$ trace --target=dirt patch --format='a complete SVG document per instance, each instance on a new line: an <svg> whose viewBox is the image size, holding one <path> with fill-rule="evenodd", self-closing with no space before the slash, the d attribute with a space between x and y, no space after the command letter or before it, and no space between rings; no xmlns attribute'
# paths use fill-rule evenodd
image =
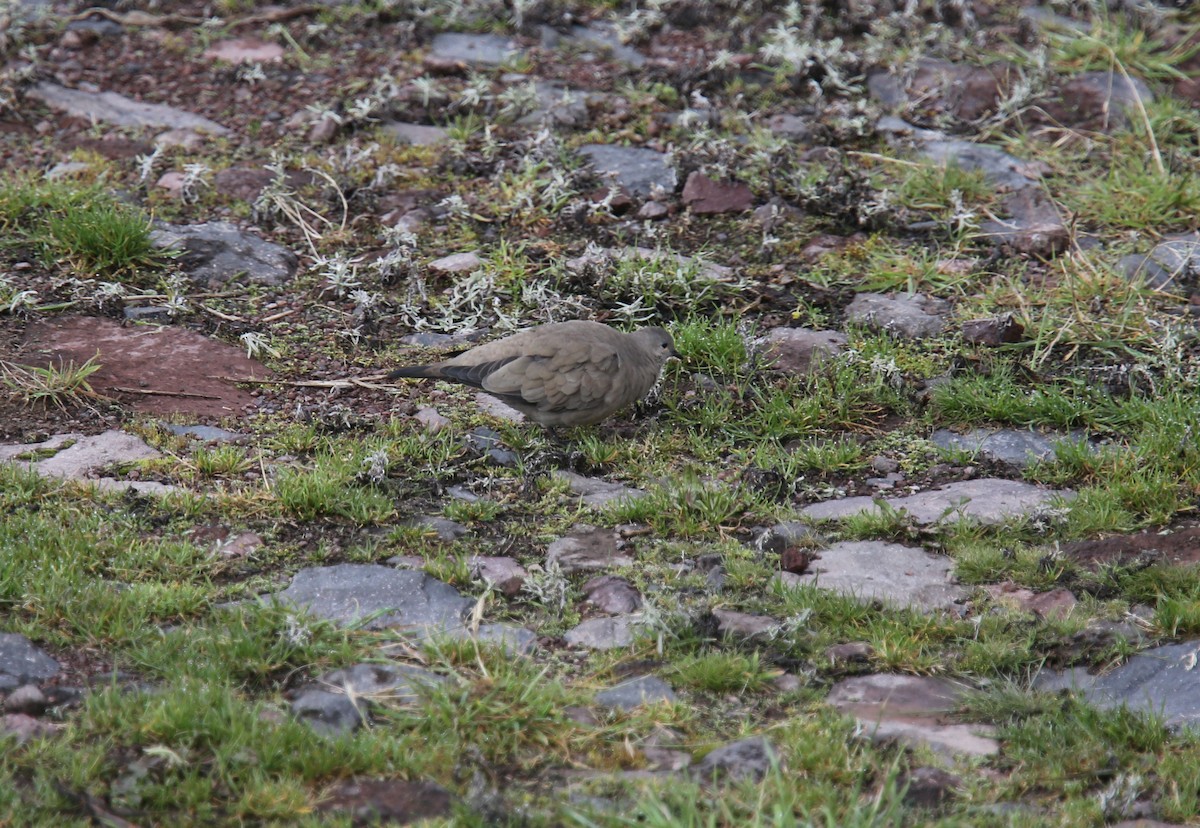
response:
<svg viewBox="0 0 1200 828"><path fill-rule="evenodd" d="M1200 564L1200 526L1188 526L1166 534L1150 531L1101 539L1071 542L1063 545L1062 551L1070 559L1086 566L1095 567L1103 564L1126 563L1136 560L1152 559L1157 562L1175 564Z"/></svg>
<svg viewBox="0 0 1200 828"><path fill-rule="evenodd" d="M112 320L95 317L73 316L38 321L28 327L23 348L27 361L42 365L66 363L82 364L94 356L103 367L88 380L96 392L116 399L140 413L159 415L178 413L217 418L239 416L256 407L256 395L235 385L235 381L268 379L272 372L235 347L208 339L194 332L169 326L139 326L127 328Z"/></svg>

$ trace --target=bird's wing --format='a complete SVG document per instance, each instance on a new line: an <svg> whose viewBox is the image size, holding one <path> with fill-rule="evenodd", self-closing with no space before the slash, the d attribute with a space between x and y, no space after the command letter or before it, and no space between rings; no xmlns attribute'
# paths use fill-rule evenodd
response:
<svg viewBox="0 0 1200 828"><path fill-rule="evenodd" d="M471 386L488 390L487 385L489 377L520 358L514 355L510 355L502 358L489 361L465 365L449 363L440 366L440 376Z"/></svg>
<svg viewBox="0 0 1200 828"><path fill-rule="evenodd" d="M482 387L486 391L511 403L520 403L545 412L557 412L586 410L601 405L620 378L620 359L616 350L610 346L575 342L542 354L524 356L504 366L487 376Z"/></svg>

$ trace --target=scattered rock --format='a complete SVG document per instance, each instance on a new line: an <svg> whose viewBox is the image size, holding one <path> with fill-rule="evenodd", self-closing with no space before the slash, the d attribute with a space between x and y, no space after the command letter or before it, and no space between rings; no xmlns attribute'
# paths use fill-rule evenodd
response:
<svg viewBox="0 0 1200 828"><path fill-rule="evenodd" d="M770 633L779 627L779 622L769 616L743 613L731 610L721 609L715 609L711 612L718 622L718 629L721 634L745 638L749 638Z"/></svg>
<svg viewBox="0 0 1200 828"><path fill-rule="evenodd" d="M1118 265L1128 279L1141 282L1156 290L1163 290L1175 285L1181 285L1196 290L1200 279L1200 232L1180 235L1168 236L1166 240L1155 246L1148 254L1140 255L1136 254L1123 257Z"/></svg>
<svg viewBox="0 0 1200 828"><path fill-rule="evenodd" d="M419 527L436 536L439 541L451 542L469 534L470 530L465 526L459 523L442 517L430 515L423 515L405 521L404 525L409 526Z"/></svg>
<svg viewBox="0 0 1200 828"><path fill-rule="evenodd" d="M204 425L187 425L167 423L159 423L162 429L176 436L186 436L207 443L234 442L243 438L242 434L217 427Z"/></svg>
<svg viewBox="0 0 1200 828"><path fill-rule="evenodd" d="M318 678L318 687L329 692L340 693L352 699L399 705L415 704L421 700L421 691L446 681L444 677L420 668L404 664L360 663L350 667L333 671Z"/></svg>
<svg viewBox="0 0 1200 828"><path fill-rule="evenodd" d="M994 347L1004 344L1009 344L1021 341L1024 331L1024 326L1017 322L1011 314L1005 314L1000 316L987 319L970 320L962 323L961 329L964 340L970 343Z"/></svg>
<svg viewBox="0 0 1200 828"><path fill-rule="evenodd" d="M113 92L86 91L82 89L71 89L46 81L39 81L24 91L28 97L41 101L52 108L88 122L97 121L128 127L160 127L188 129L218 135L229 134L228 128L206 118L168 106L142 103Z"/></svg>
<svg viewBox="0 0 1200 828"><path fill-rule="evenodd" d="M328 691L315 688L309 688L299 692L293 700L291 706L293 716L307 724L316 732L324 736L335 737L349 734L363 725L366 721L366 714L364 705L342 693Z"/></svg>
<svg viewBox="0 0 1200 828"><path fill-rule="evenodd" d="M1103 538L1066 542L1060 548L1066 558L1076 563L1093 568L1106 564L1126 565L1146 561L1157 561L1164 564L1187 565L1200 563L1200 526L1181 527L1171 531L1148 531Z"/></svg>
<svg viewBox="0 0 1200 828"><path fill-rule="evenodd" d="M748 211L753 205L754 197L749 187L739 182L719 182L713 180L695 170L688 177L682 193L683 202L693 214L711 214Z"/></svg>
<svg viewBox="0 0 1200 828"><path fill-rule="evenodd" d="M838 543L815 553L815 558L808 567L808 574L800 576L781 573L780 578L786 584L808 584L850 595L861 601L881 600L899 606L909 606L926 609L949 609L965 601L967 591L953 580L954 563L949 557L930 554L921 549L880 541L853 541Z"/></svg>
<svg viewBox="0 0 1200 828"><path fill-rule="evenodd" d="M589 48L603 52L615 60L627 64L633 68L641 68L646 64L647 58L634 48L623 43L618 32L612 24L601 21L594 21L585 26L573 26L565 39Z"/></svg>
<svg viewBox="0 0 1200 828"><path fill-rule="evenodd" d="M227 222L209 222L192 225L170 225L158 222L149 237L156 248L179 252L176 262L198 283L217 288L235 278L243 278L254 284L277 285L287 282L295 274L298 260L292 251L246 232Z"/></svg>
<svg viewBox="0 0 1200 828"><path fill-rule="evenodd" d="M345 814L353 825L406 825L425 820L449 819L453 812L453 797L447 790L432 782L398 780L400 779L374 780L353 778L338 782L326 790L316 808L318 813Z"/></svg>
<svg viewBox="0 0 1200 828"><path fill-rule="evenodd" d="M677 174L665 154L650 149L597 144L582 146L579 151L601 177L613 177L616 183L634 196L644 198L651 195L657 188L672 193L677 185Z"/></svg>
<svg viewBox="0 0 1200 828"><path fill-rule="evenodd" d="M277 43L264 41L253 37L245 37L214 42L202 55L211 60L220 60L231 64L246 63L268 63L281 61L284 55L283 47Z"/></svg>
<svg viewBox="0 0 1200 828"><path fill-rule="evenodd" d="M846 308L846 320L898 336L913 339L922 339L937 335L943 330L944 323L942 316L948 309L944 301L921 295L886 296L874 293L859 293Z"/></svg>
<svg viewBox="0 0 1200 828"><path fill-rule="evenodd" d="M998 247L1007 248L1026 255L1048 257L1062 252L1070 243L1070 232L1054 204L1043 192L1033 187L1026 187L1009 195L1003 202L1003 212L1008 213L1008 218L990 219L980 224L980 233Z"/></svg>
<svg viewBox="0 0 1200 828"><path fill-rule="evenodd" d="M627 711L644 705L662 702L674 703L677 697L670 685L655 676L645 675L625 681L615 686L598 692L595 697L596 703L602 707Z"/></svg>
<svg viewBox="0 0 1200 828"><path fill-rule="evenodd" d="M519 46L515 41L499 35L452 32L442 32L433 37L429 59L440 66L459 64L470 66L498 66L516 57L520 52Z"/></svg>
<svg viewBox="0 0 1200 828"><path fill-rule="evenodd" d="M1072 490L1047 490L1025 482L989 478L951 483L930 491L903 497L888 498L884 501L890 509L903 510L915 524L925 525L954 520L971 519L984 524L994 525L1014 517L1037 515L1053 508L1056 499L1068 500L1076 496ZM862 496L813 504L802 510L803 514L815 520L839 519L866 512L878 512L879 508L872 497Z"/></svg>
<svg viewBox="0 0 1200 828"><path fill-rule="evenodd" d="M876 123L877 129L894 141L902 139L912 140L919 155L927 159L943 164L954 163L966 171L981 171L994 186L1001 190L1015 191L1027 188L1040 181L1043 166L1035 162L1027 162L1010 155L996 147L948 137L945 133L921 129L893 116L885 116Z"/></svg>
<svg viewBox="0 0 1200 828"><path fill-rule="evenodd" d="M425 406L419 408L412 416L423 428L427 433L434 434L440 433L451 425L451 421L431 406Z"/></svg>
<svg viewBox="0 0 1200 828"><path fill-rule="evenodd" d="M1006 429L972 429L963 435L943 428L932 433L931 440L938 448L976 453L990 460L1005 463L1016 468L1025 468L1038 462L1053 458L1056 445L1084 442L1082 435L1044 435L1030 430Z"/></svg>
<svg viewBox="0 0 1200 828"><path fill-rule="evenodd" d="M773 766L778 763L777 754L772 744L763 737L752 737L723 745L709 752L695 767L693 772L696 777L705 781L715 781L719 779L734 781L749 779L757 781L763 779Z"/></svg>
<svg viewBox="0 0 1200 828"><path fill-rule="evenodd" d="M1200 724L1200 684L1196 680L1194 671L1200 658L1200 643L1191 641L1144 650L1119 666L1099 675L1092 675L1084 668L1074 668L1064 672L1044 671L1033 681L1034 689L1045 692L1068 690L1081 694L1088 702L1102 709L1115 709L1123 706L1137 712L1164 717L1168 726L1175 728Z"/></svg>
<svg viewBox="0 0 1200 828"><path fill-rule="evenodd" d="M627 647L633 643L634 636L630 619L624 616L591 619L583 622L564 634L563 638L567 646L603 650Z"/></svg>
<svg viewBox="0 0 1200 828"><path fill-rule="evenodd" d="M18 685L30 682L40 682L58 676L61 666L26 637L15 632L0 632L0 676L6 676L15 680Z"/></svg>
<svg viewBox="0 0 1200 828"><path fill-rule="evenodd" d="M622 615L634 612L641 608L643 603L640 593L626 579L610 575L602 575L591 579L583 585L582 589L586 602L601 611L613 615Z"/></svg>
<svg viewBox="0 0 1200 828"><path fill-rule="evenodd" d="M107 467L160 457L161 453L150 447L139 437L117 430L109 430L98 435L66 434L57 435L41 443L21 445L15 444L0 445L0 462L14 461L42 476L76 480L87 480L96 472ZM27 455L38 456L36 461L16 460Z"/></svg>
<svg viewBox="0 0 1200 828"><path fill-rule="evenodd" d="M634 560L622 551L625 545L619 534L609 529L601 529L585 524L576 524L568 535L551 543L546 552L547 562L557 562L565 574L593 570L613 569L633 565Z"/></svg>
<svg viewBox="0 0 1200 828"><path fill-rule="evenodd" d="M764 359L772 370L797 376L807 376L819 365L827 359L838 356L843 350L849 338L844 334L836 331L818 331L806 328L794 328L780 327L772 330L760 340Z"/></svg>
<svg viewBox="0 0 1200 828"><path fill-rule="evenodd" d="M1077 601L1074 595L1068 589L1058 588L1045 592L1037 593L1010 582L983 586L983 588L993 600L1002 605L1032 613L1040 617L1060 620L1069 616Z"/></svg>
<svg viewBox="0 0 1200 828"><path fill-rule="evenodd" d="M446 143L449 137L448 132L441 127L404 122L389 122L380 126L380 131L389 136L399 143L420 146L436 146Z"/></svg>
<svg viewBox="0 0 1200 828"><path fill-rule="evenodd" d="M475 601L461 596L455 588L421 572L400 570L373 564L341 564L333 566L305 568L296 573L290 586L274 596L281 602L343 626L357 623L370 616L365 629L415 628L438 632L460 627L465 614Z"/></svg>
<svg viewBox="0 0 1200 828"><path fill-rule="evenodd" d="M826 658L836 666L851 664L867 664L874 653L873 647L865 642L849 642L843 644L835 645L826 649L824 654Z"/></svg>
<svg viewBox="0 0 1200 828"><path fill-rule="evenodd" d="M449 637L458 640L471 640L481 644L495 646L511 655L523 655L531 652L536 648L538 636L529 629L511 624L497 623L480 625L477 629L462 627L449 631Z"/></svg>
<svg viewBox="0 0 1200 828"><path fill-rule="evenodd" d="M900 780L900 784L905 787L904 801L910 807L933 809L941 806L954 798L962 784L961 778L941 768L929 767L919 767L903 775Z"/></svg>
<svg viewBox="0 0 1200 828"><path fill-rule="evenodd" d="M179 327L126 328L116 321L103 317L57 316L31 323L26 331L24 350L37 354L42 362L82 364L93 356L102 367L88 379L94 391L130 400L128 404L139 413L154 415L181 413L201 417L239 417L255 406L256 398L248 391L236 386L238 381L271 378L271 372L239 348ZM121 393L122 388L156 393Z"/></svg>
<svg viewBox="0 0 1200 828"><path fill-rule="evenodd" d="M595 478L587 477L563 470L554 470L552 474L553 479L566 482L571 492L580 497L583 504L594 509L600 509L616 502L639 499L647 495L646 491Z"/></svg>
<svg viewBox="0 0 1200 828"><path fill-rule="evenodd" d="M1074 129L1103 131L1107 132L1128 128L1140 115L1139 105L1144 106L1154 102L1154 92L1140 79L1113 71L1091 71L1075 76L1062 85L1057 95L1043 102L1042 106L1051 121Z"/></svg>
<svg viewBox="0 0 1200 828"><path fill-rule="evenodd" d="M469 273L482 267L484 262L475 250L442 257L429 263L427 267L430 272L441 275L449 275L463 273Z"/></svg>
<svg viewBox="0 0 1200 828"><path fill-rule="evenodd" d="M0 716L0 735L7 734L14 736L16 745L23 745L36 738L47 737L62 729L63 725L53 724L22 713L11 713Z"/></svg>
<svg viewBox="0 0 1200 828"><path fill-rule="evenodd" d="M511 557L484 557L472 557L469 562L472 577L482 580L486 585L510 597L517 595L521 590L528 576L527 570Z"/></svg>
<svg viewBox="0 0 1200 828"><path fill-rule="evenodd" d="M42 714L48 705L46 697L35 684L25 684L13 690L3 699L3 708L8 713L26 714L36 716Z"/></svg>
<svg viewBox="0 0 1200 828"><path fill-rule="evenodd" d="M909 746L924 745L946 758L991 756L998 752L1000 746L993 737L995 728L985 725L953 723L952 715L958 708L963 689L943 679L889 674L873 674L843 679L832 688L825 702L841 712L855 716L871 733L875 741L894 742Z"/></svg>

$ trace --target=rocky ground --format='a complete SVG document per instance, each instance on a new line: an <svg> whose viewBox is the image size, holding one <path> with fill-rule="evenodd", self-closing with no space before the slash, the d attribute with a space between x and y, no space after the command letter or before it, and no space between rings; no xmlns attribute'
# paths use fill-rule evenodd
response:
<svg viewBox="0 0 1200 828"><path fill-rule="evenodd" d="M1197 824L1199 808L1200 523L1200 346L1200 42L1196 13L1145 0L1012 2L858 0L848 3L417 0L265 6L228 0L133 7L7 0L0 16L0 825L260 824L1010 826ZM647 401L601 425L551 435L490 398L441 383L384 382L385 371L529 325L572 318L668 326L681 353Z"/></svg>

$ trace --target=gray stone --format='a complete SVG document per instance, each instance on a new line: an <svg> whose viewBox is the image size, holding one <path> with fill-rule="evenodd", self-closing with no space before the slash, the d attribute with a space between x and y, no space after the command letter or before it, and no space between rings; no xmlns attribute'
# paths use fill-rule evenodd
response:
<svg viewBox="0 0 1200 828"><path fill-rule="evenodd" d="M485 263L475 250L461 253L449 255L430 262L427 267L433 273L446 275L462 273L469 273L480 268Z"/></svg>
<svg viewBox="0 0 1200 828"><path fill-rule="evenodd" d="M832 687L826 702L840 712L855 716L877 742L894 742L911 747L922 745L949 759L961 757L984 757L997 754L1000 744L994 739L995 729L986 725L957 723L953 720L963 689L943 679L889 674L875 674L844 679Z"/></svg>
<svg viewBox="0 0 1200 828"><path fill-rule="evenodd" d="M661 249L641 247L626 247L613 249L597 248L590 248L581 256L566 260L566 267L573 272L580 273L593 269L602 271L618 261L640 260L655 263L661 266L673 264L686 271L694 268L700 278L718 282L731 283L735 281L735 275L732 268L716 264L701 258L693 258Z"/></svg>
<svg viewBox="0 0 1200 828"><path fill-rule="evenodd" d="M518 625L503 623L481 625L474 632L468 627L461 627L449 633L450 637L457 640L473 640L479 643L496 647L510 654L523 655L530 653L536 648L538 637L533 631Z"/></svg>
<svg viewBox="0 0 1200 828"><path fill-rule="evenodd" d="M1052 9L1041 6L1030 6L1021 9L1018 13L1018 17L1029 21L1042 30L1057 30L1080 33L1085 35L1089 32L1090 26L1087 22L1078 20L1056 13Z"/></svg>
<svg viewBox="0 0 1200 828"><path fill-rule="evenodd" d="M756 548L762 552L778 554L783 552L788 548L813 538L815 533L808 524L797 521L788 521L765 529L756 537L754 543Z"/></svg>
<svg viewBox="0 0 1200 828"><path fill-rule="evenodd" d="M586 158L595 171L603 177L612 176L616 183L635 196L644 198L650 195L656 186L671 193L677 185L677 173L669 162L668 156L652 149L599 144L588 144L579 149L579 153Z"/></svg>
<svg viewBox="0 0 1200 828"><path fill-rule="evenodd" d="M719 631L723 634L746 638L767 634L778 628L779 622L769 616L743 613L731 610L718 608L713 610L713 616L717 619Z"/></svg>
<svg viewBox="0 0 1200 828"><path fill-rule="evenodd" d="M305 568L296 573L290 586L276 595L279 601L344 626L357 623L368 617L372 619L364 625L366 629L382 629L398 627L445 631L461 627L465 613L475 604L470 598L462 597L455 588L421 572L395 569L375 564L340 564L335 566Z"/></svg>
<svg viewBox="0 0 1200 828"><path fill-rule="evenodd" d="M63 725L53 724L22 713L13 713L0 716L0 735L8 735L14 737L16 745L22 745L35 738L49 736L62 729Z"/></svg>
<svg viewBox="0 0 1200 828"><path fill-rule="evenodd" d="M1200 232L1169 237L1156 246L1147 254L1134 254L1122 258L1118 266L1128 279L1145 283L1149 287L1160 290L1175 284L1194 284L1200 275Z"/></svg>
<svg viewBox="0 0 1200 828"><path fill-rule="evenodd" d="M594 509L602 508L616 502L640 499L647 495L646 491L595 478L590 478L563 470L553 470L552 475L553 479L566 482L572 493L579 496L583 504Z"/></svg>
<svg viewBox="0 0 1200 828"><path fill-rule="evenodd" d="M545 124L570 128L579 128L587 125L589 117L586 95L581 91L571 89L557 82L537 80L535 84L538 102L536 108L518 120L517 124L528 125Z"/></svg>
<svg viewBox="0 0 1200 828"><path fill-rule="evenodd" d="M766 128L775 135L795 140L805 140L811 135L811 120L806 118L790 114L779 114L767 119Z"/></svg>
<svg viewBox="0 0 1200 828"><path fill-rule="evenodd" d="M22 713L32 715L39 715L44 712L48 704L46 697L36 685L26 684L12 691L4 698L3 709L9 713Z"/></svg>
<svg viewBox="0 0 1200 828"><path fill-rule="evenodd" d="M937 335L944 329L944 323L941 314L945 313L946 307L943 301L920 295L887 296L874 293L859 293L846 308L846 320L898 336L913 339L921 339Z"/></svg>
<svg viewBox="0 0 1200 828"><path fill-rule="evenodd" d="M1047 692L1070 690L1080 694L1090 703L1102 709L1128 708L1137 712L1162 716L1170 727L1200 727L1200 686L1195 671L1200 659L1200 642L1192 641L1158 647L1142 651L1120 666L1098 675L1092 675L1084 668L1074 668L1064 672L1044 671L1036 678L1033 685L1036 690Z"/></svg>
<svg viewBox="0 0 1200 828"><path fill-rule="evenodd" d="M349 667L330 672L319 678L320 689L329 692L340 693L354 700L365 699L375 702L387 702L391 704L415 704L421 700L421 691L447 681L444 677L420 668L402 664L372 663L360 663Z"/></svg>
<svg viewBox="0 0 1200 828"><path fill-rule="evenodd" d="M210 222L190 225L172 225L157 223L150 233L151 241L157 249L179 251L177 262L194 280L212 287L220 286L233 279L243 277L254 284L279 285L290 279L296 271L298 260L293 252L282 246L266 241L227 222Z"/></svg>
<svg viewBox="0 0 1200 828"><path fill-rule="evenodd" d="M404 122L389 122L380 126L381 131L395 140L399 143L420 146L436 146L446 143L448 139L448 134L446 130L440 127Z"/></svg>
<svg viewBox="0 0 1200 828"><path fill-rule="evenodd" d="M329 691L313 688L309 688L300 692L292 702L291 709L294 716L308 724L316 732L325 736L339 736L349 734L364 724L366 720L365 706L343 693Z"/></svg>
<svg viewBox="0 0 1200 828"><path fill-rule="evenodd" d="M451 425L451 421L434 408L429 406L425 406L418 409L413 415L413 419L420 423L426 432L433 434L439 433L447 428Z"/></svg>
<svg viewBox="0 0 1200 828"><path fill-rule="evenodd" d="M473 577L483 581L486 585L508 596L515 596L520 592L528 576L528 571L513 558L500 556L472 557L468 563Z"/></svg>
<svg viewBox="0 0 1200 828"><path fill-rule="evenodd" d="M508 38L499 35L450 32L443 32L434 36L431 46L431 57L435 60L485 66L498 66L515 57L520 53L518 45Z"/></svg>
<svg viewBox="0 0 1200 828"><path fill-rule="evenodd" d="M863 601L881 600L896 605L932 609L947 609L966 600L967 591L953 582L954 563L949 557L930 554L921 549L880 541L853 541L838 543L815 553L806 574L797 576L795 583L809 584L847 594Z"/></svg>
<svg viewBox="0 0 1200 828"><path fill-rule="evenodd" d="M121 126L183 128L218 135L229 134L228 128L206 118L168 106L142 103L113 92L88 91L68 88L46 81L39 81L26 90L26 95L68 115L88 121L100 121Z"/></svg>
<svg viewBox="0 0 1200 828"><path fill-rule="evenodd" d="M171 309L162 306L146 305L139 306L127 306L123 308L123 315L126 320L136 323L152 323L169 324L173 315Z"/></svg>
<svg viewBox="0 0 1200 828"><path fill-rule="evenodd" d="M176 491L175 487L151 481L135 481L91 477L94 473L109 466L132 463L161 456L158 451L150 447L138 437L118 430L109 430L98 435L86 436L74 433L56 435L43 442L34 444L0 444L0 462L14 462L42 476L88 482L103 490L119 490L131 489L139 493L160 494ZM27 455L41 457L36 460L17 459ZM49 456L43 456L48 452L55 452Z"/></svg>
<svg viewBox="0 0 1200 828"><path fill-rule="evenodd" d="M920 525L967 519L994 525L1014 517L1038 515L1054 507L1056 499L1068 500L1076 495L1072 490L1048 490L1025 482L991 478L955 482L929 491L904 497L886 498L885 503L892 509L905 511L909 519ZM879 513L879 508L873 497L863 496L812 504L801 511L814 520L833 520L863 513Z"/></svg>
<svg viewBox="0 0 1200 828"><path fill-rule="evenodd" d="M806 328L794 328L780 327L772 330L759 341L765 360L773 370L783 373L802 376L810 374L814 368L826 360L835 357L842 352L849 338L844 334L836 331L819 331Z"/></svg>
<svg viewBox="0 0 1200 828"><path fill-rule="evenodd" d="M576 524L568 535L551 543L547 549L546 556L547 562L557 562L564 574L587 571L631 566L635 561L623 552L624 542L618 534L610 529L601 529L585 524Z"/></svg>
<svg viewBox="0 0 1200 828"><path fill-rule="evenodd" d="M646 57L635 49L623 43L613 24L597 21L585 26L573 26L567 38L589 48L606 52L615 60L625 63L634 68L642 68L647 61Z"/></svg>
<svg viewBox="0 0 1200 828"><path fill-rule="evenodd" d="M585 621L563 635L563 639L569 646L603 650L627 647L633 643L634 635L629 617L620 616L618 617L598 618Z"/></svg>
<svg viewBox="0 0 1200 828"><path fill-rule="evenodd" d="M1083 442L1084 438L1078 435L1045 435L1029 430L1007 429L973 429L963 434L940 428L931 435L931 442L942 449L964 451L980 455L991 460L1008 464L1017 468L1025 468L1039 461L1053 458L1056 445Z"/></svg>
<svg viewBox="0 0 1200 828"><path fill-rule="evenodd" d="M752 737L723 745L709 752L694 768L695 776L705 781L720 778L736 781L744 779L761 780L778 761L777 754L771 743L763 737Z"/></svg>
<svg viewBox="0 0 1200 828"><path fill-rule="evenodd" d="M986 220L979 225L979 233L997 247L1009 247L1017 252L1038 256L1049 256L1061 252L1070 242L1070 233L1056 205L1040 190L1030 186L1015 191L1004 200L1002 212L1008 217Z"/></svg>
<svg viewBox="0 0 1200 828"><path fill-rule="evenodd" d="M641 608L643 604L641 595L626 579L610 575L604 575L593 578L583 585L582 590L588 603L603 612L615 615L622 615L634 612Z"/></svg>
<svg viewBox="0 0 1200 828"><path fill-rule="evenodd" d="M645 675L625 681L613 687L598 692L595 697L596 703L602 707L628 711L643 705L661 702L675 702L677 697L670 685L655 676Z"/></svg>
<svg viewBox="0 0 1200 828"><path fill-rule="evenodd" d="M953 163L968 171L981 171L994 186L1003 190L1021 190L1040 181L1042 166L1034 162L1023 161L991 145L974 143L950 137L939 131L920 129L894 116L885 116L876 123L876 129L893 140L908 139L914 143L917 153L924 158L943 164Z"/></svg>
<svg viewBox="0 0 1200 828"><path fill-rule="evenodd" d="M202 425L180 425L168 423L160 423L161 427L169 433L179 436L188 436L206 442L228 442L241 439L243 435L217 427Z"/></svg>
<svg viewBox="0 0 1200 828"><path fill-rule="evenodd" d="M1063 85L1051 107L1052 114L1062 117L1073 126L1084 126L1108 131L1127 127L1140 118L1140 107L1152 103L1156 95L1142 79L1112 71L1091 71L1074 76Z"/></svg>

